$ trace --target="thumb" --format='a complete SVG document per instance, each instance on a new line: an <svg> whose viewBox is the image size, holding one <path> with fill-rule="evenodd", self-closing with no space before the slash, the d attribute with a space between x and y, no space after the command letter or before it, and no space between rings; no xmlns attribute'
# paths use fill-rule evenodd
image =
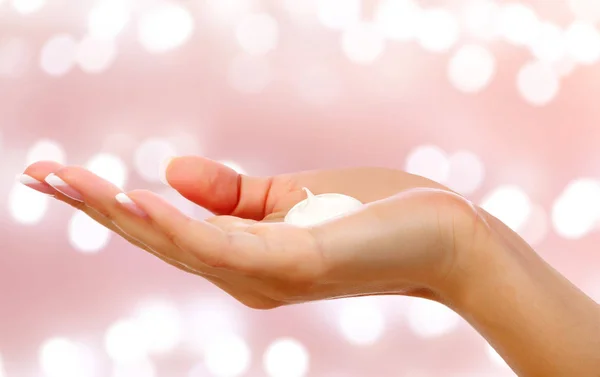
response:
<svg viewBox="0 0 600 377"><path fill-rule="evenodd" d="M270 178L251 177L239 174L233 169L221 163L205 158L197 156L186 156L172 159L166 166L165 175L167 183L187 199L218 215L229 215L258 220L262 219L265 215L265 207L272 179Z"/></svg>

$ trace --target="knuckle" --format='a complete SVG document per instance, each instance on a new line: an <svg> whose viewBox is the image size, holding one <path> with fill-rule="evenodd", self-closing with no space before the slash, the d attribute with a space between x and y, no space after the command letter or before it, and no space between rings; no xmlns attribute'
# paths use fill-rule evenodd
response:
<svg viewBox="0 0 600 377"><path fill-rule="evenodd" d="M447 191L445 194L440 195L434 203L437 212L438 220L438 238L446 257L441 270L442 281L447 283L452 281L456 273L476 248L478 235L482 225L485 221L481 213L478 209L472 202L461 196Z"/></svg>
<svg viewBox="0 0 600 377"><path fill-rule="evenodd" d="M455 252L460 243L464 240L466 236L472 233L477 215L474 205L466 199L454 193L440 191L433 196L431 202L436 211L437 219L438 238L444 248Z"/></svg>
<svg viewBox="0 0 600 377"><path fill-rule="evenodd" d="M181 236L178 231L171 229L166 229L163 231L165 236L169 242L180 248L185 249L182 244Z"/></svg>

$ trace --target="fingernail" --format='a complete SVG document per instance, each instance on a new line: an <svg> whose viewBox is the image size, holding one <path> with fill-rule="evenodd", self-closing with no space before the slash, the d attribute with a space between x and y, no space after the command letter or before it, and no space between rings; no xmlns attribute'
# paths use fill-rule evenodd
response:
<svg viewBox="0 0 600 377"><path fill-rule="evenodd" d="M46 194L53 195L57 192L47 184L36 179L28 175L22 174L19 178L20 183L34 190Z"/></svg>
<svg viewBox="0 0 600 377"><path fill-rule="evenodd" d="M76 201L83 202L83 197L80 193L65 182L61 178L54 174L49 174L45 179L46 182L56 190L66 196Z"/></svg>
<svg viewBox="0 0 600 377"><path fill-rule="evenodd" d="M124 193L120 193L116 195L115 199L125 208L132 213L136 215L141 217L146 216L146 213L130 198L125 194Z"/></svg>

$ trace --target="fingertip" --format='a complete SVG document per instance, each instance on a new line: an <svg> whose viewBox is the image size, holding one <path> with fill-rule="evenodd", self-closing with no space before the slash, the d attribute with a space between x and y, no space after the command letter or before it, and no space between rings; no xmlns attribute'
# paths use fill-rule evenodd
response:
<svg viewBox="0 0 600 377"><path fill-rule="evenodd" d="M140 211L133 211L138 213L142 212L157 222L179 221L183 219L188 219L189 217L183 213L163 197L153 192L146 190L133 190L121 195L117 195L116 200L123 205L131 205L131 201L138 207Z"/></svg>
<svg viewBox="0 0 600 377"><path fill-rule="evenodd" d="M195 156L184 156L175 158L170 160L165 170L166 180L171 187L178 191L181 195L195 203L213 212L222 214L231 212L237 205L239 198L239 174L234 170L218 162L203 157Z"/></svg>
<svg viewBox="0 0 600 377"><path fill-rule="evenodd" d="M177 157L169 157L162 161L160 165L159 170L159 178L162 183L168 186L171 186L169 182L168 175L169 177L169 167L170 167L172 163Z"/></svg>
<svg viewBox="0 0 600 377"><path fill-rule="evenodd" d="M56 193L54 189L46 183L31 176L26 174L22 174L16 178L19 182L23 185L41 193L52 195Z"/></svg>
<svg viewBox="0 0 600 377"><path fill-rule="evenodd" d="M55 172L64 167L59 163L51 161L38 161L27 166L23 172L23 174L34 178L34 179L43 181L45 177L51 173Z"/></svg>
<svg viewBox="0 0 600 377"><path fill-rule="evenodd" d="M131 213L137 216L144 217L147 215L145 211L138 206L127 194L123 193L118 193L115 197L116 200L120 205Z"/></svg>
<svg viewBox="0 0 600 377"><path fill-rule="evenodd" d="M128 192L122 195L118 194L119 198L115 197L119 202L119 200L124 201L130 200L142 207L152 206L157 203L164 204L169 204L167 200L155 193L148 190L141 189L137 189ZM127 199L123 196L126 195Z"/></svg>

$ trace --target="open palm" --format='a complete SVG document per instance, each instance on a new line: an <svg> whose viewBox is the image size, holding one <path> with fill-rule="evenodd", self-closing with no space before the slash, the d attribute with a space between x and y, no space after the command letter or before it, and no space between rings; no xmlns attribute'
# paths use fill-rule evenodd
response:
<svg viewBox="0 0 600 377"><path fill-rule="evenodd" d="M224 165L199 157L186 157L172 160L166 174L169 184L187 199L213 212L216 216L202 222L189 218L158 196L148 191L138 190L127 193L125 205L116 201L115 196L121 193L120 189L82 168L66 167L50 162L40 162L28 167L24 173L44 185L49 174L55 174L65 185L53 183L52 187L38 187L55 194L57 198L85 212L97 221L139 247L157 256L171 265L206 278L248 306L263 309L312 300L364 294L364 284L373 284L371 294L387 289L382 282L369 283L368 272L373 265L365 259L364 245L367 241L370 248L385 253L399 241L411 246L415 253L422 249L435 247L439 242L410 228L415 225L421 231L440 234L440 214L432 202L452 202L454 196L432 181L395 170L375 168L364 168L308 172L268 177L251 177L240 175ZM291 207L306 197L302 187L306 187L316 194L335 192L349 195L373 205L355 215L314 228L301 228L288 225L281 221ZM408 227L404 223L382 225L387 217L397 216L398 211L411 214L411 226L399 234L394 227ZM411 193L396 197L399 192Z"/></svg>

